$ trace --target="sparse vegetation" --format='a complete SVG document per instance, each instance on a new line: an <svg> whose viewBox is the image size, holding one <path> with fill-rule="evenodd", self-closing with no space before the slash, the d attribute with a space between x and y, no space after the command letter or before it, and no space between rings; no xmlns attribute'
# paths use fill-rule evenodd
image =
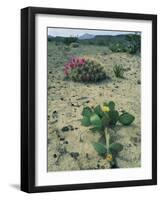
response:
<svg viewBox="0 0 161 200"><path fill-rule="evenodd" d="M114 73L117 78L124 78L124 69L122 64L115 64L113 68Z"/></svg>
<svg viewBox="0 0 161 200"><path fill-rule="evenodd" d="M141 131L140 124L141 120L140 107L141 80L140 71L140 34L137 39L133 36L123 35L112 36L106 35L97 35L92 38L71 40L61 36L51 37L48 36L47 54L48 76L48 171L85 170L95 169L123 168L132 168L141 166ZM135 46L135 50L130 50L130 46ZM110 46L115 49L117 45L117 50L110 50ZM116 67L116 73L119 78L116 77L114 70ZM103 103L107 98L107 102ZM119 66L115 67L116 63Z"/></svg>
<svg viewBox="0 0 161 200"><path fill-rule="evenodd" d="M61 44L70 45L73 47L77 47L80 45L78 44L87 45L102 46L106 46L113 52L126 52L130 54L133 54L140 53L141 47L141 35L137 33L135 34L131 34L114 36L102 35L104 36L99 35L94 37L95 38L87 39L80 39L76 37L56 37L48 36L48 41L53 42L51 41L55 41L58 45L58 43Z"/></svg>

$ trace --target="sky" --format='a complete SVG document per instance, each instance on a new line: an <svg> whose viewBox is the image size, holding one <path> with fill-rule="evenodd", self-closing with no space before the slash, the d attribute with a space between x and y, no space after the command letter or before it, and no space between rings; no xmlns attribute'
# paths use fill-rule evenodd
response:
<svg viewBox="0 0 161 200"><path fill-rule="evenodd" d="M55 36L53 37L58 36L68 37L71 36L80 36L86 33L94 35L114 35L127 34L132 33L132 34L136 32L132 32L118 31L110 31L94 30L82 29L78 29L62 28L48 28L48 35Z"/></svg>

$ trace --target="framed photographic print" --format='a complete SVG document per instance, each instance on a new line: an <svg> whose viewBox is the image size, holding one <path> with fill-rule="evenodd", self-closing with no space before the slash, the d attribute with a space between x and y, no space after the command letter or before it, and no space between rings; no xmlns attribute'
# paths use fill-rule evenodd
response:
<svg viewBox="0 0 161 200"><path fill-rule="evenodd" d="M130 186L151 185L157 184L157 15L95 11L29 7L21 10L21 190L30 193L69 190L76 190Z"/></svg>

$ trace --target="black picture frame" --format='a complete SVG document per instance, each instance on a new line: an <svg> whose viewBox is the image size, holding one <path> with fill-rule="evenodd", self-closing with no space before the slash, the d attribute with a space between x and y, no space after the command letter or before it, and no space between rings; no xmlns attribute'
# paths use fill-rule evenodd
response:
<svg viewBox="0 0 161 200"><path fill-rule="evenodd" d="M29 193L58 191L73 190L93 189L119 187L132 186L155 185L157 184L157 16L149 14L133 14L129 13L109 12L100 11L80 10L49 8L32 7L28 7L21 10L21 190ZM109 182L91 183L77 184L61 185L51 186L53 185L39 187L35 185L35 90L36 92L35 83L35 14L46 14L78 16L83 16L122 19L148 20L152 21L152 179L146 180L133 180L129 181Z"/></svg>

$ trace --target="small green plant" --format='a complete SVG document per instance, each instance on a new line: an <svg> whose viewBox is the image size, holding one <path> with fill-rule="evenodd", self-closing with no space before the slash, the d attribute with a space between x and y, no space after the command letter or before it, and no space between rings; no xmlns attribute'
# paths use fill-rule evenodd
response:
<svg viewBox="0 0 161 200"><path fill-rule="evenodd" d="M124 78L124 69L122 65L123 64L117 64L115 65L114 65L113 69L114 73L117 78Z"/></svg>
<svg viewBox="0 0 161 200"><path fill-rule="evenodd" d="M87 127L91 126L90 130L95 133L95 132L99 132L105 139L105 144L100 143L96 142L92 142L92 144L94 148L100 156L107 160L110 163L111 167L116 166L116 156L117 158L119 152L123 150L123 145L119 143L112 140L112 136L110 132L110 129L112 129L117 125L115 124L119 123L123 125L128 126L134 121L135 117L129 113L125 112L121 114L115 109L115 102L111 101L107 103L104 103L103 108L99 105L96 106L91 108L92 107L84 107L82 113L83 119L82 117L81 123L82 125Z"/></svg>
<svg viewBox="0 0 161 200"><path fill-rule="evenodd" d="M106 74L101 65L95 61L88 59L78 57L74 57L65 64L64 73L66 78L67 78L76 82L98 82L103 80L107 78Z"/></svg>

